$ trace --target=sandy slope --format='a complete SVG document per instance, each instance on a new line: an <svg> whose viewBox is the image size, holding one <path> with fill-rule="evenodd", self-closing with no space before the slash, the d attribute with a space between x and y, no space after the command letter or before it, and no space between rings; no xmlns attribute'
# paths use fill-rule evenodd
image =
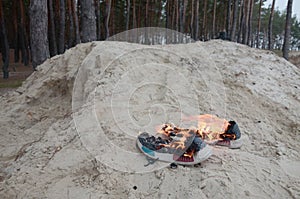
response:
<svg viewBox="0 0 300 199"><path fill-rule="evenodd" d="M299 138L300 124L299 120L300 108L300 72L298 68L268 51L263 51L224 41L212 41L204 43L146 47L134 44L111 42L98 42L80 45L68 51L63 55L48 60L37 69L17 91L1 97L0 182L0 198L7 198L182 198L300 198L300 149ZM138 130L151 131L155 125L166 121L179 122L181 110L186 115L209 113L237 121L241 129L244 146L238 151L215 146L213 156L198 167L179 167L175 170L165 168L151 172L136 174L133 170L142 169L147 160L136 150L134 139ZM113 149L107 147L105 138L123 149L138 155L132 157L126 153L110 157L107 152L116 153ZM146 169L163 166L158 163ZM77 135L76 126L81 137Z"/></svg>

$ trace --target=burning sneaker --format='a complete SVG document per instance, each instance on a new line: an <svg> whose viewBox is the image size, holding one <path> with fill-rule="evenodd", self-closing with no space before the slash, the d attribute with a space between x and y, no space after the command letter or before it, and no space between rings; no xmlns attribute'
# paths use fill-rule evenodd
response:
<svg viewBox="0 0 300 199"><path fill-rule="evenodd" d="M210 147L198 136L191 130L184 129L179 132L177 132L177 136L173 134L169 137L165 139L158 137L151 136L147 133L143 133L138 136L137 143L138 148L147 156L153 159L173 163L184 165L192 165L197 164L207 159L212 155L212 151Z"/></svg>
<svg viewBox="0 0 300 199"><path fill-rule="evenodd" d="M229 124L227 129L224 134L220 134L220 138L223 140L218 140L215 144L220 146L224 146L228 147L232 149L236 149L241 147L242 146L242 142L240 138L241 136L241 134L239 128L236 122L232 121L229 121Z"/></svg>

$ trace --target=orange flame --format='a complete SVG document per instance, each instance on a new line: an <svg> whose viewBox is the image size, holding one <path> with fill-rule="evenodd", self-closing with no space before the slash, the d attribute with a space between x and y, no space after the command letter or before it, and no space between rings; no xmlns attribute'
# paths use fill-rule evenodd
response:
<svg viewBox="0 0 300 199"><path fill-rule="evenodd" d="M229 125L229 123L227 120L219 118L216 116L208 114L204 114L206 115L202 115L186 117L185 116L184 120L193 121L197 121L198 123L198 132L202 138L203 139L207 139L205 140L211 141L220 139L220 135L224 133L227 129Z"/></svg>
<svg viewBox="0 0 300 199"><path fill-rule="evenodd" d="M193 116L183 118L183 121L197 121L198 124L196 128L185 129L177 127L172 124L166 124L160 125L157 129L158 134L164 137L168 138L172 138L170 143L161 145L164 147L169 147L185 151L183 156L188 157L192 157L195 151L193 149L187 151L188 147L188 141L190 137L200 136L203 140L212 141L223 139L227 137L231 139L235 139L234 135L224 134L230 124L227 120L219 118L216 116L208 114L203 115Z"/></svg>

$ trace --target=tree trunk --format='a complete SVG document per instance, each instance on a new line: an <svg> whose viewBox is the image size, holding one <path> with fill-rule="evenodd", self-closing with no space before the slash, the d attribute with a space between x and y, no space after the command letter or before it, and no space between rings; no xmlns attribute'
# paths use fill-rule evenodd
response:
<svg viewBox="0 0 300 199"><path fill-rule="evenodd" d="M194 10L195 8L194 23L194 40L198 40L199 36L199 0L196 0L195 3Z"/></svg>
<svg viewBox="0 0 300 199"><path fill-rule="evenodd" d="M61 0L59 1L60 3L60 8L59 6L60 12L59 27L60 27L58 42L58 50L59 54L63 54L65 50L65 0Z"/></svg>
<svg viewBox="0 0 300 199"><path fill-rule="evenodd" d="M288 0L287 8L286 21L285 28L285 32L283 48L283 57L287 60L289 60L289 53L290 43L291 27L291 22L292 8L293 0Z"/></svg>
<svg viewBox="0 0 300 199"><path fill-rule="evenodd" d="M172 0L172 4L170 5L172 5L172 9L171 14L172 12L172 16L171 25L172 23L171 28L173 30L175 30L175 22L176 8L175 1L177 0Z"/></svg>
<svg viewBox="0 0 300 199"><path fill-rule="evenodd" d="M232 4L231 0L228 0L227 9L226 25L226 35L227 33L226 37L229 38L230 38L230 35L229 35L231 31L230 29L231 15L231 2Z"/></svg>
<svg viewBox="0 0 300 199"><path fill-rule="evenodd" d="M23 62L25 66L29 64L29 47L27 34L26 27L26 17L25 13L24 2L21 0L14 0L16 1L12 1L12 16L13 26L12 24L14 35L14 46L15 52L14 50L15 56L14 56L16 64L18 61L19 63L19 53L21 49L22 60L22 64ZM12 70L15 70L14 66Z"/></svg>
<svg viewBox="0 0 300 199"><path fill-rule="evenodd" d="M179 23L179 0L174 0L174 5L173 3L174 9L174 31L175 29L178 33L180 28ZM179 38L178 37L179 35L174 32L172 34L173 40L176 44L179 40L178 40Z"/></svg>
<svg viewBox="0 0 300 199"><path fill-rule="evenodd" d="M232 26L230 34L230 40L232 41L236 41L236 27L238 19L238 14L239 0L234 0L234 6L233 17Z"/></svg>
<svg viewBox="0 0 300 199"><path fill-rule="evenodd" d="M179 0L179 32L184 33L182 32L183 28L183 11L184 1L183 0Z"/></svg>
<svg viewBox="0 0 300 199"><path fill-rule="evenodd" d="M203 36L202 34L202 39L206 40L207 39L206 35L207 33L206 29L207 25L207 2L208 4L207 0L204 0L203 15L202 28Z"/></svg>
<svg viewBox="0 0 300 199"><path fill-rule="evenodd" d="M185 32L185 28L186 14L186 10L188 2L188 0L182 0L181 3L182 1L180 12L180 32L183 33Z"/></svg>
<svg viewBox="0 0 300 199"><path fill-rule="evenodd" d="M136 27L136 9L135 0L131 0L134 2L132 2L133 6L132 15L133 16L132 19L133 20L132 23L132 28L135 29Z"/></svg>
<svg viewBox="0 0 300 199"><path fill-rule="evenodd" d="M262 0L260 0L259 7L259 11L258 15L259 13L258 18L257 27L256 42L256 48L259 48L260 44L260 33L261 19L261 12L262 4Z"/></svg>
<svg viewBox="0 0 300 199"><path fill-rule="evenodd" d="M243 34L242 40L243 38L242 42L243 44L247 44L248 43L247 38L248 40L248 36L249 26L248 28L249 20L249 6L250 0L244 0L244 16L243 27L242 36Z"/></svg>
<svg viewBox="0 0 300 199"><path fill-rule="evenodd" d="M146 0L145 14L144 27L148 27L149 26L148 22L149 24L149 0ZM145 31L145 36L144 34L145 38L145 44L149 44L148 35L148 31Z"/></svg>
<svg viewBox="0 0 300 199"><path fill-rule="evenodd" d="M97 40L101 40L101 14L100 1L98 0L94 0L95 4L95 11L97 27Z"/></svg>
<svg viewBox="0 0 300 199"><path fill-rule="evenodd" d="M69 28L68 43L68 48L70 48L74 46L75 40L74 33L75 33L74 29L74 25L72 8L72 3L71 1L73 0L67 0L68 15L69 17Z"/></svg>
<svg viewBox="0 0 300 199"><path fill-rule="evenodd" d="M263 40L262 45L262 49L266 49L266 44L267 38L266 34L267 36L266 31L264 28L263 35Z"/></svg>
<svg viewBox="0 0 300 199"><path fill-rule="evenodd" d="M194 0L191 0L191 13L190 28L190 33L192 38L195 39L194 32Z"/></svg>
<svg viewBox="0 0 300 199"><path fill-rule="evenodd" d="M18 30L18 13L17 15L18 6L19 6L17 1L13 1L12 8L12 19L13 23L14 39L15 37L14 42L14 62L17 63L19 62L19 49L20 51L19 47Z"/></svg>
<svg viewBox="0 0 300 199"><path fill-rule="evenodd" d="M155 26L158 27L160 26L161 16L161 12L157 12L159 13L156 15L155 14L156 20ZM158 10L162 10L162 1L159 0L158 3Z"/></svg>
<svg viewBox="0 0 300 199"><path fill-rule="evenodd" d="M125 38L126 36L126 41L127 41L129 40L128 35L129 37L128 33L130 21L130 9L131 5L130 0L127 0L126 3L126 22L125 29L126 33Z"/></svg>
<svg viewBox="0 0 300 199"><path fill-rule="evenodd" d="M126 21L126 31L129 30L130 15L130 6L131 8L130 0L127 0L127 6Z"/></svg>
<svg viewBox="0 0 300 199"><path fill-rule="evenodd" d="M223 23L222 28L223 31L226 32L226 26L227 10L227 5L226 1L228 0L225 0L221 1L221 3L223 8L221 9L222 11L220 13L220 17L222 18L220 18Z"/></svg>
<svg viewBox="0 0 300 199"><path fill-rule="evenodd" d="M251 38L250 47L254 48L252 47L254 47L256 35L255 34L251 34Z"/></svg>
<svg viewBox="0 0 300 199"><path fill-rule="evenodd" d="M81 1L81 24L82 38L82 42L84 43L97 40L96 22L95 9L93 0L83 0L85 1Z"/></svg>
<svg viewBox="0 0 300 199"><path fill-rule="evenodd" d="M215 37L216 31L216 12L217 0L214 0L213 9L213 14L212 29L212 39L216 38Z"/></svg>
<svg viewBox="0 0 300 199"><path fill-rule="evenodd" d="M180 21L179 23L180 19L180 15L179 12L180 14L179 9L180 9L179 0L175 0L176 5L175 3L176 13L176 24L175 29L178 33L180 30L180 23L179 25Z"/></svg>
<svg viewBox="0 0 300 199"><path fill-rule="evenodd" d="M9 69L8 71L9 63L9 46L6 31L4 16L3 9L2 1L0 1L0 43L1 48L0 50L2 54L2 58L3 64L2 68L3 74L3 78L6 79L9 77Z"/></svg>
<svg viewBox="0 0 300 199"><path fill-rule="evenodd" d="M114 7L115 9L116 0L111 0L110 13L110 19L109 23L110 29L110 35L113 35L115 31L115 13L114 15L115 10Z"/></svg>
<svg viewBox="0 0 300 199"><path fill-rule="evenodd" d="M111 0L106 0L106 10L105 21L105 25L106 39L108 39L110 35L109 30L109 23L111 8Z"/></svg>
<svg viewBox="0 0 300 199"><path fill-rule="evenodd" d="M171 14L170 7L170 3L168 0L166 3L166 21L165 28L168 29L170 28L170 24L169 26L170 22L170 12Z"/></svg>
<svg viewBox="0 0 300 199"><path fill-rule="evenodd" d="M240 9L240 13L239 11L240 15L239 19L240 21L238 35L237 41L239 42L237 43L242 43L242 35L244 24L244 19L245 21L244 16L244 8L245 0L241 0Z"/></svg>
<svg viewBox="0 0 300 199"><path fill-rule="evenodd" d="M138 7L137 23L137 25L138 28L141 27L141 14L142 16L141 11L142 13L141 8L141 1L143 0L139 0ZM168 3L167 4L168 6Z"/></svg>
<svg viewBox="0 0 300 199"><path fill-rule="evenodd" d="M48 21L47 4L47 0L31 0L30 3L30 35L31 47L32 63L34 70L39 65L45 61L49 56L48 35L47 37L48 29L48 24L47 26Z"/></svg>
<svg viewBox="0 0 300 199"><path fill-rule="evenodd" d="M57 47L57 51L59 55L59 43L60 27L60 0L53 0L54 2L54 16L55 22L54 20L55 25L54 25L56 29L55 33L57 44L56 42Z"/></svg>
<svg viewBox="0 0 300 199"><path fill-rule="evenodd" d="M48 9L49 13L48 15L49 17L48 22L49 28L48 32L49 38L49 48L51 57L57 55L57 44L55 30L56 30L55 26L54 17L53 6L53 2L52 0L48 0Z"/></svg>
<svg viewBox="0 0 300 199"><path fill-rule="evenodd" d="M269 19L268 30L268 48L270 51L273 47L273 43L272 32L273 21L274 13L275 4L275 0L273 0L272 4L271 11Z"/></svg>
<svg viewBox="0 0 300 199"><path fill-rule="evenodd" d="M20 43L22 58L22 63L27 66L29 63L29 58L28 53L29 55L28 48L28 44L26 31L25 16L24 2L21 0L19 0L20 15L19 26L18 24Z"/></svg>
<svg viewBox="0 0 300 199"><path fill-rule="evenodd" d="M166 15L165 26L166 30L168 27L169 17L168 16L169 12L168 8L169 4L167 0L166 2L165 9L166 10L166 14L164 15Z"/></svg>
<svg viewBox="0 0 300 199"><path fill-rule="evenodd" d="M75 40L76 44L79 44L80 42L80 38L79 27L78 16L76 10L76 4L75 0L70 1L72 2L72 6L73 18L74 22L75 36Z"/></svg>
<svg viewBox="0 0 300 199"><path fill-rule="evenodd" d="M153 22L154 22L153 17L153 11L152 13L153 9L153 5L155 2L155 0L152 0L152 2L148 2L148 25L146 26L151 27Z"/></svg>
<svg viewBox="0 0 300 199"><path fill-rule="evenodd" d="M250 6L249 5L249 10L248 25L248 32L247 41L247 45L249 45L249 47L252 40L252 18L253 12L254 0L250 0L249 4Z"/></svg>

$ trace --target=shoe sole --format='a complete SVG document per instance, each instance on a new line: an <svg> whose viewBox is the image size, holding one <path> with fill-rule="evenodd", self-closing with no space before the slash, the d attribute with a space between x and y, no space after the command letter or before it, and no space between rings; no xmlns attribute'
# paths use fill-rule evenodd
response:
<svg viewBox="0 0 300 199"><path fill-rule="evenodd" d="M192 165L200 163L207 159L212 155L212 151L211 147L207 145L202 149L198 152L195 153L192 158L178 157L176 155L169 153L161 153L157 151L154 151L142 145L142 143L137 138L137 146L143 153L145 155L153 159L155 159L166 162L179 164L182 165Z"/></svg>
<svg viewBox="0 0 300 199"><path fill-rule="evenodd" d="M223 146L227 147L231 149L237 149L241 148L241 147L243 144L242 140L240 139L236 140L232 140L230 141L230 145L226 145L218 144L218 141L205 141L205 143L210 145L215 146L215 145L218 146Z"/></svg>
<svg viewBox="0 0 300 199"><path fill-rule="evenodd" d="M234 140L230 142L230 144L229 148L232 149L237 149L241 148L241 147L243 144L242 140L240 139L236 140Z"/></svg>

